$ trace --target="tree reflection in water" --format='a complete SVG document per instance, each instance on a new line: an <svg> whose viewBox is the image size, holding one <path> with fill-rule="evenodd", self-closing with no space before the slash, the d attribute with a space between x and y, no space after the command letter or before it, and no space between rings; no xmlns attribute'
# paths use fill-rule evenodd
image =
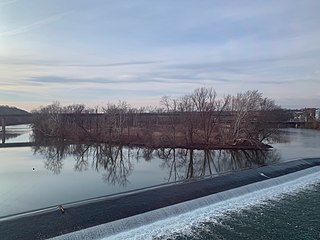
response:
<svg viewBox="0 0 320 240"><path fill-rule="evenodd" d="M93 153L92 165L99 173L100 169L104 169L103 176L103 180L108 183L114 184L118 184L125 187L128 183L128 176L132 173L133 169L133 165L131 162L130 154L124 154L124 148L121 146L113 146L106 144L96 144L90 149ZM125 149L126 152L130 151L129 149Z"/></svg>
<svg viewBox="0 0 320 240"><path fill-rule="evenodd" d="M44 163L45 165L44 167L48 170L53 172L55 174L60 174L61 171L63 167L63 159L67 157L67 156L71 154L70 145L67 145L62 142L55 142L50 144L52 144L53 145L43 146L34 146L33 148L34 154L38 154L43 156L45 159Z"/></svg>
<svg viewBox="0 0 320 240"><path fill-rule="evenodd" d="M161 167L169 170L168 182L212 175L234 171L270 164L280 161L280 154L275 150L204 150L182 149L162 149L158 151L158 156L162 161Z"/></svg>
<svg viewBox="0 0 320 240"><path fill-rule="evenodd" d="M51 171L55 174L59 174L63 166L63 160L68 157L72 157L75 159L74 170L79 172L88 170L90 166L98 172L102 172L102 177L103 181L114 185L117 184L125 187L128 183L128 177L133 170L133 165L131 161L130 149L126 148L125 149L121 146L113 146L106 144L66 144L63 142L56 142L46 146L37 146L33 147L34 154L42 155L45 159L44 163L47 170Z"/></svg>
<svg viewBox="0 0 320 240"><path fill-rule="evenodd" d="M63 167L63 160L68 157L73 157L75 161L74 170L79 172L89 170L90 168L102 173L102 178L104 182L125 187L129 182L128 177L132 174L134 167L134 161L159 161L160 168L168 171L167 181L170 182L212 175L264 165L280 161L280 156L278 152L274 150L202 150L186 149L164 148L159 149L116 146L104 143L84 144L67 144L64 142L56 142L41 146L37 146L33 147L34 153L41 155L45 158L45 168L55 174L59 174Z"/></svg>

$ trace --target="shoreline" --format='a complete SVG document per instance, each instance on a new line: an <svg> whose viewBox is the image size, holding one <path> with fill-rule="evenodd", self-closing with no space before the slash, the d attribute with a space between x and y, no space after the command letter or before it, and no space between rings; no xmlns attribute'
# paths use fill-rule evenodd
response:
<svg viewBox="0 0 320 240"><path fill-rule="evenodd" d="M84 144L89 145L100 144L104 144L114 146L145 148L156 149L160 149L164 148L169 149L180 149L203 150L266 150L274 148L271 145L262 143L254 145L238 144L207 144L195 143L185 144L179 143L175 144L171 143L158 143L148 142L148 143L141 141L128 141L124 140L120 141L119 140L107 141L101 141L89 140L79 141L70 139L48 138L52 141L38 141L32 142L34 146L42 146L64 144Z"/></svg>

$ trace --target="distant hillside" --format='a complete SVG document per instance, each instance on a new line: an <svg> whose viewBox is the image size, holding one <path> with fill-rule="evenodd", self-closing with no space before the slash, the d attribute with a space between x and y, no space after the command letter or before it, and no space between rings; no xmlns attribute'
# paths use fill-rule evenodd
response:
<svg viewBox="0 0 320 240"><path fill-rule="evenodd" d="M0 115L9 115L13 114L14 115L23 115L28 114L28 112L24 110L14 107L0 105Z"/></svg>

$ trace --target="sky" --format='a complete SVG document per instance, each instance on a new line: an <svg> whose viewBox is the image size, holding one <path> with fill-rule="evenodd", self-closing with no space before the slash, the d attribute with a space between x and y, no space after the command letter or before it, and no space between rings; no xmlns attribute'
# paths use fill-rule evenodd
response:
<svg viewBox="0 0 320 240"><path fill-rule="evenodd" d="M103 105L109 102L127 101L133 107L158 105L162 96L167 95L177 97L190 93L198 87L212 87L221 96L251 90L258 90L266 97L274 99L281 106L287 108L320 107L320 0L314 0L231 0L225 1L205 0L35 0L0 0L0 105L9 105L29 110L58 101L63 105L77 103L93 106Z"/></svg>

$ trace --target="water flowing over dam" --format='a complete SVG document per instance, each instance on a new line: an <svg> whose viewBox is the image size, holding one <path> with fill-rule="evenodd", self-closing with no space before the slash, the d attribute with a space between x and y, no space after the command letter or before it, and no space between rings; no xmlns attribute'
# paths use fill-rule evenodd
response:
<svg viewBox="0 0 320 240"><path fill-rule="evenodd" d="M27 239L33 238L42 239L53 237L57 239L99 239L111 237L115 234L126 234L124 232L137 228L143 228L151 224L164 224L172 218L178 218L182 214L192 214L192 212L217 204L228 205L229 201L236 199L245 206L245 200L251 194L258 196L257 201L273 196L275 192L284 193L293 186L304 186L311 182L319 181L320 162L319 158L304 159L236 172L231 174L207 178L201 180L156 187L139 191L88 201L68 204L64 205L65 213L63 214L55 208L44 209L40 211L26 213L19 216L13 216L1 219L0 230L2 239L9 239L5 237L10 235L10 239ZM16 229L22 229L19 233ZM127 233L133 235L137 233Z"/></svg>
<svg viewBox="0 0 320 240"><path fill-rule="evenodd" d="M268 239L280 236L276 239L302 239L304 235L312 239L318 239L319 233L319 222L318 217L319 212L318 201L320 197L319 191L320 187L319 169L310 169L280 177L276 181L271 180L252 184L225 192L221 194L215 194L188 202L179 204L157 211L150 212L139 216L113 223L102 225L98 229L92 228L95 233L110 235L102 239L212 239ZM78 239L79 235L82 239L90 239L90 229L81 233L79 232L65 239ZM166 215L165 219L155 222L146 222L150 219L157 219L162 215ZM129 230L130 222L140 226ZM302 197L305 197L303 204L308 202L308 206L300 206ZM110 229L115 229L120 232L111 235ZM316 197L310 204L310 197ZM288 208L288 202L293 205ZM274 226L276 222L279 226ZM275 214L275 210L279 212Z"/></svg>

